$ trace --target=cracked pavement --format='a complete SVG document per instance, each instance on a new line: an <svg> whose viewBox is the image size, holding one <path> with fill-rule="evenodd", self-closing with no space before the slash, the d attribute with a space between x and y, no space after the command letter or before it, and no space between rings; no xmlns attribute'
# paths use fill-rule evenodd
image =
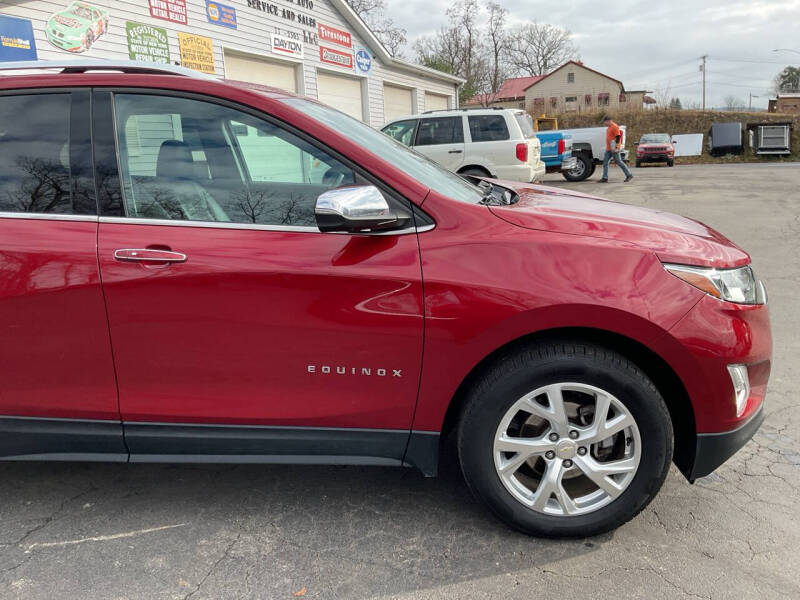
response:
<svg viewBox="0 0 800 600"><path fill-rule="evenodd" d="M548 175L546 183L683 214L711 224L749 251L770 295L775 358L766 405L766 421L753 440L715 473L690 486L673 467L659 496L640 516L611 534L585 540L557 541L529 538L505 528L472 499L451 459L446 459L440 479L425 479L413 470L370 467L227 466L0 463L0 598L162 599L239 598L280 599L306 588L305 598L502 598L557 597L596 599L603 596L656 599L689 598L800 598L800 583L795 575L800 553L800 407L792 383L800 377L800 262L800 164L658 167L636 169L634 182L622 185L620 171L611 169L612 184L596 186L597 175L587 182L567 185L559 175Z"/></svg>

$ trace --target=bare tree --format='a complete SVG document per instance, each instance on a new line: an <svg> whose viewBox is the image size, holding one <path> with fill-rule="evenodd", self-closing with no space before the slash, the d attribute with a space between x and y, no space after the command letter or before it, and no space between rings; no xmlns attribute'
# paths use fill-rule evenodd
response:
<svg viewBox="0 0 800 600"><path fill-rule="evenodd" d="M672 99L671 81L668 82L662 86L656 87L652 93L653 97L656 101L656 106L659 108L670 108Z"/></svg>
<svg viewBox="0 0 800 600"><path fill-rule="evenodd" d="M487 24L487 35L491 61L489 67L490 93L494 95L498 92L507 76L507 68L505 62L505 54L508 47L508 35L505 27L508 10L493 2L489 2L487 6L488 15Z"/></svg>
<svg viewBox="0 0 800 600"><path fill-rule="evenodd" d="M393 20L385 15L386 0L347 0L351 7L364 21L387 49L392 56L400 57L407 41L407 31L395 24Z"/></svg>
<svg viewBox="0 0 800 600"><path fill-rule="evenodd" d="M724 102L724 108L729 111L739 111L744 109L746 105L745 101L732 95L730 95L725 97Z"/></svg>
<svg viewBox="0 0 800 600"><path fill-rule="evenodd" d="M490 62L487 58L487 49L483 41L484 33L480 26L481 19L480 8L477 0L467 0L453 6L446 11L449 21L449 25L441 27L437 34L419 39L415 45L416 58L421 64L463 77L466 81L461 91L461 101L465 100L485 91L487 85Z"/></svg>
<svg viewBox="0 0 800 600"><path fill-rule="evenodd" d="M537 76L547 74L568 60L578 58L577 50L571 40L571 32L552 25L533 22L516 27L509 33L508 50L508 63L515 73L528 76Z"/></svg>

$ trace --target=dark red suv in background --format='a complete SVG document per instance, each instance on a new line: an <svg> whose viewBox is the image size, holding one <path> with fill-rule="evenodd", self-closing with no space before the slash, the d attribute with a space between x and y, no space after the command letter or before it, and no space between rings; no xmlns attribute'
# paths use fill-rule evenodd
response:
<svg viewBox="0 0 800 600"><path fill-rule="evenodd" d="M236 462L404 465L435 475L443 436L454 433L464 474L473 492L509 525L536 535L585 536L613 529L641 511L658 491L673 460L689 480L707 475L745 443L760 425L771 357L771 339L764 287L751 270L749 256L719 233L690 219L546 187L484 180L475 186L340 111L280 91L222 82L177 68L106 63L58 68L56 73L0 76L0 369L0 455L9 460L85 460L131 462Z"/></svg>
<svg viewBox="0 0 800 600"><path fill-rule="evenodd" d="M636 146L636 167L640 167L642 164L650 162L659 162L666 163L668 167L674 167L674 145L669 135L664 133L644 134Z"/></svg>

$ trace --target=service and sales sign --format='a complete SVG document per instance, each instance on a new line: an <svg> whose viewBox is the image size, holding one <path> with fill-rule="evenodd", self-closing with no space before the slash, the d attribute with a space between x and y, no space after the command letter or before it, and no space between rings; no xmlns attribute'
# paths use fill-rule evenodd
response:
<svg viewBox="0 0 800 600"><path fill-rule="evenodd" d="M318 23L318 35L320 41L330 42L335 44L349 48L352 48L352 38L349 32Z"/></svg>
<svg viewBox="0 0 800 600"><path fill-rule="evenodd" d="M187 13L186 0L149 0L150 14L153 17L181 24L187 24Z"/></svg>
<svg viewBox="0 0 800 600"><path fill-rule="evenodd" d="M32 24L30 20L0 15L0 62L32 60L37 60L37 54Z"/></svg>
<svg viewBox="0 0 800 600"><path fill-rule="evenodd" d="M181 61L182 66L202 72L211 74L215 73L213 46L212 38L179 32L178 36L180 49Z"/></svg>
<svg viewBox="0 0 800 600"><path fill-rule="evenodd" d="M277 34L272 34L272 48L275 53L299 58L303 58L303 42L298 40L282 36Z"/></svg>
<svg viewBox="0 0 800 600"><path fill-rule="evenodd" d="M151 62L166 64L170 64L170 56L167 30L149 25L128 21L126 27L129 56L131 60Z"/></svg>
<svg viewBox="0 0 800 600"><path fill-rule="evenodd" d="M320 46L319 50L320 56L320 60L325 63L334 65L352 70L354 61L352 54L341 51Z"/></svg>
<svg viewBox="0 0 800 600"><path fill-rule="evenodd" d="M210 0L206 0L206 14L209 23L226 27L237 29L237 23L236 8Z"/></svg>

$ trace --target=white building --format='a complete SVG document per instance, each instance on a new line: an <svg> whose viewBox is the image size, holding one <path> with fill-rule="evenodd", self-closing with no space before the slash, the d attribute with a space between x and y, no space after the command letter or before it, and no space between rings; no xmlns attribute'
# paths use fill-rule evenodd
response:
<svg viewBox="0 0 800 600"><path fill-rule="evenodd" d="M397 116L456 107L460 78L393 58L344 0L121 0L16 0L12 3L0 2L0 61L38 59L47 60L82 57L172 62L228 78L274 86L319 99L377 127Z"/></svg>

